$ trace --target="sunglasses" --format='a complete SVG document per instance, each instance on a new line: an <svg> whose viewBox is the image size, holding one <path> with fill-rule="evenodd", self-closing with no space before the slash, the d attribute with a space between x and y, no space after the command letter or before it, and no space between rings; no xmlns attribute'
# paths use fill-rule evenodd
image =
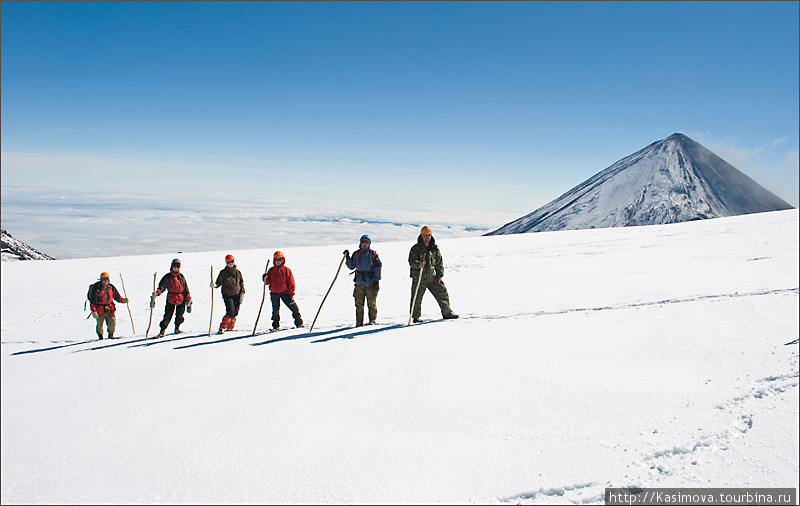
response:
<svg viewBox="0 0 800 506"><path fill-rule="evenodd" d="M285 260L282 258L276 258L275 257L274 262L281 262Z"/></svg>
<svg viewBox="0 0 800 506"><path fill-rule="evenodd" d="M233 264L236 262L232 261L226 261L226 264Z"/></svg>

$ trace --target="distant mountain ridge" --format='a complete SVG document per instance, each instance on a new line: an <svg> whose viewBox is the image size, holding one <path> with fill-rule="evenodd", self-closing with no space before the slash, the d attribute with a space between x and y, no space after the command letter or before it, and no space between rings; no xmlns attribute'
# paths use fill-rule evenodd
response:
<svg viewBox="0 0 800 506"><path fill-rule="evenodd" d="M2 247L2 261L35 260L54 260L54 258L40 252L24 243L13 238L6 230L2 230L0 243Z"/></svg>
<svg viewBox="0 0 800 506"><path fill-rule="evenodd" d="M487 234L494 235L548 231L664 224L789 209L794 208L710 151L684 134L675 133L613 164L544 206Z"/></svg>

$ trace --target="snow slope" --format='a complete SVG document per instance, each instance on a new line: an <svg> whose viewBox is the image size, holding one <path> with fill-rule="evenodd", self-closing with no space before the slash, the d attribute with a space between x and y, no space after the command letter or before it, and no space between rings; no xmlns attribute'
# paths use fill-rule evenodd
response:
<svg viewBox="0 0 800 506"><path fill-rule="evenodd" d="M487 235L664 224L790 209L790 205L702 146L685 135L676 133L641 150L613 164L554 200L529 214L509 223Z"/></svg>
<svg viewBox="0 0 800 506"><path fill-rule="evenodd" d="M412 242L373 244L384 261L384 278L378 300L380 326L353 328L352 282L341 273L314 328L269 333L268 301L255 336L250 336L261 298L260 275L273 250L230 250L180 255L195 303L180 335L144 341L154 271L162 276L174 254L2 264L2 503L601 503L605 486L795 487L798 482L798 210L791 210L679 224L440 240L452 305L461 320L440 321L432 296L425 295L422 324L406 328L410 283L406 258ZM298 305L309 325L332 279L342 254L349 245L282 249L298 283ZM225 253L233 253L245 277L247 295L234 333L208 336L210 303L209 270L221 268ZM87 286L106 270L119 289L122 272L137 330L133 336L126 308L118 310L118 341L97 341L82 306ZM212 320L215 328L223 315L218 294ZM162 296L153 317L153 329L164 311ZM292 323L285 307L281 311L285 326Z"/></svg>

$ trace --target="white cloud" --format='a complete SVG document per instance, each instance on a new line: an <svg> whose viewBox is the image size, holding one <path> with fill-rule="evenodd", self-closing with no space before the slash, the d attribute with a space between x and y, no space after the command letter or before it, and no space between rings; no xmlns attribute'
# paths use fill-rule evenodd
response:
<svg viewBox="0 0 800 506"><path fill-rule="evenodd" d="M378 203L360 202L347 203L306 199L263 199L245 196L225 197L217 195L184 195L167 197L128 193L80 191L68 192L3 186L2 191L2 227L18 239L42 252L60 259L162 253L213 251L224 249L280 248L332 244L355 244L363 233L371 234L374 242L416 240L421 225L430 225L438 237L456 237L480 235L519 217L513 214L459 209L437 211L422 209L402 209Z"/></svg>

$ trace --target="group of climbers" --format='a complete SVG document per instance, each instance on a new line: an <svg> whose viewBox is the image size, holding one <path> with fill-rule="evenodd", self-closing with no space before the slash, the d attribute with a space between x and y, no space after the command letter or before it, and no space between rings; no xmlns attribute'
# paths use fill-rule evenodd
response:
<svg viewBox="0 0 800 506"><path fill-rule="evenodd" d="M422 298L425 292L429 290L438 303L444 319L459 318L450 307L448 292L443 280L444 272L442 255L428 226L424 226L409 253L408 259L412 281L410 311L414 323L420 323ZM377 319L377 299L382 272L382 263L376 251L371 248L371 239L369 235L362 235L357 249L351 255L348 249L343 252L347 267L353 271L354 276L355 326L364 326L365 304L367 311L367 324L375 324ZM163 276L150 298L151 310L155 305L156 298L162 294L167 293L164 316L160 323L160 333L155 337L163 337L174 315L174 334L181 333L180 327L184 320L184 313L191 313L192 305L191 296L186 279L180 271L181 263L179 259L174 259L171 264L170 272ZM262 277L263 283L269 287L272 310L272 330L280 330L280 307L281 301L290 309L296 327L301 328L304 324L295 299L295 280L282 252L276 251L273 256L272 265ZM220 288L226 311L219 326L218 334L233 330L240 307L243 303L245 291L243 274L236 266L234 256L229 254L225 258L226 266L210 284L211 289ZM99 339L103 339L103 321L108 326L108 338L113 338L116 323L114 315L116 308L113 302L128 303L128 298L121 298L116 288L110 283L108 274L103 271L99 281L90 286L88 298L91 303L92 314L97 320L97 332Z"/></svg>

